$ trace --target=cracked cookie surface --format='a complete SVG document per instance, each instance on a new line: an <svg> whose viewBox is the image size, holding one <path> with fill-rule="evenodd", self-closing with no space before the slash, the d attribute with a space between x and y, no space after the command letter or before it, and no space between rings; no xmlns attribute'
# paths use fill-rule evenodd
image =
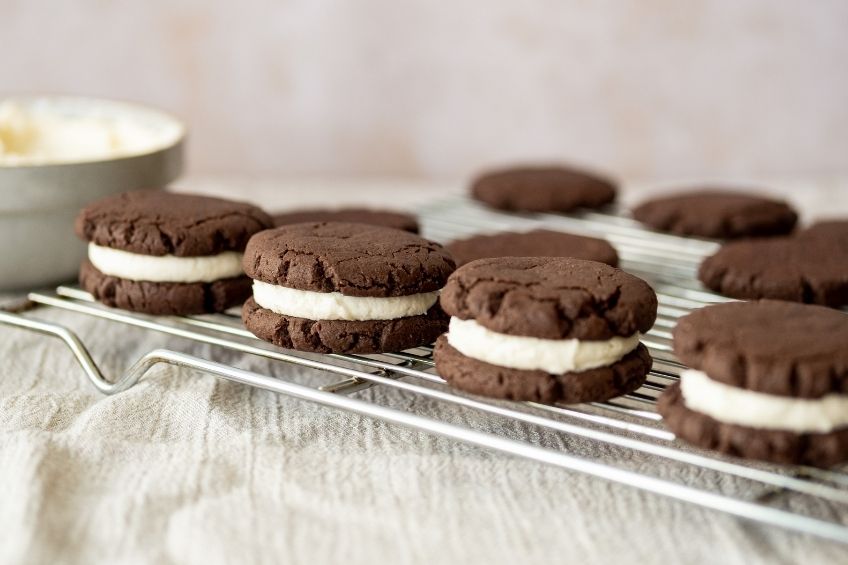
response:
<svg viewBox="0 0 848 565"><path fill-rule="evenodd" d="M454 261L442 246L413 234L390 228L360 224L335 222L314 222L289 225L262 232L251 238L246 248L243 265L247 276L272 284L302 290L321 292L338 292L346 296L379 297L403 296L440 290L454 269Z"/></svg>
<svg viewBox="0 0 848 565"><path fill-rule="evenodd" d="M772 300L763 300L756 302L734 302L712 305L695 311L680 319L673 332L675 354L686 365L706 373L714 380L733 386L767 394L804 398L818 398L831 393L847 394L848 389L848 319L844 313L824 307Z"/></svg>
<svg viewBox="0 0 848 565"><path fill-rule="evenodd" d="M499 333L548 339L565 339L602 340L648 331L656 320L657 296L645 281L609 265L580 259L551 257L511 257L476 260L463 266L451 276L440 297L441 306L448 314L463 319L473 319L482 326Z"/></svg>
<svg viewBox="0 0 848 565"><path fill-rule="evenodd" d="M85 207L76 218L75 231L79 237L95 244L140 254L160 256L169 254L184 257L212 255L227 251L242 251L252 234L274 226L271 217L260 209L247 203L189 194L179 194L156 190L141 190L111 196L97 201Z"/></svg>
<svg viewBox="0 0 848 565"><path fill-rule="evenodd" d="M560 403L572 404L593 401L601 401L632 392L643 384L652 365L652 360L646 347L642 344L618 361L610 365L573 373L552 374L539 370L522 370L498 366L465 356L449 344L446 336L440 336L436 343L434 355L438 372L450 385L468 392L501 399L537 402L549 404Z"/></svg>

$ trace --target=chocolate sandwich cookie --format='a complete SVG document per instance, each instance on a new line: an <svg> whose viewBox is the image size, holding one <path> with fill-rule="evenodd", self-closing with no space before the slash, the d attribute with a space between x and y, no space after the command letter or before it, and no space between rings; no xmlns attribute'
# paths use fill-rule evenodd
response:
<svg viewBox="0 0 848 565"><path fill-rule="evenodd" d="M779 301L764 300L757 302L734 302L708 306L680 319L673 333L675 354L692 369L683 372L680 380L662 394L658 407L668 426L678 437L698 446L737 456L781 463L791 463L827 467L848 459L848 347L848 317L843 313L823 307Z"/></svg>
<svg viewBox="0 0 848 565"><path fill-rule="evenodd" d="M781 235L791 233L797 221L797 213L785 202L755 194L715 190L698 190L651 199L632 209L634 218L655 229L681 235L728 239L744 237Z"/></svg>
<svg viewBox="0 0 848 565"><path fill-rule="evenodd" d="M639 341L640 334L652 328L657 312L657 297L648 284L634 276L602 263L571 258L547 257L514 257L476 260L458 269L450 278L439 299L443 308L451 317L448 334L438 339L435 350L437 372L452 386L473 393L498 398L549 403L576 403L603 400L631 392L643 384L653 362L646 348Z"/></svg>
<svg viewBox="0 0 848 565"><path fill-rule="evenodd" d="M417 219L414 215L395 211L360 208L344 208L342 209L308 209L277 213L272 216L276 226L280 226L306 222L338 222L359 223L393 228L414 233L419 233L419 225Z"/></svg>
<svg viewBox="0 0 848 565"><path fill-rule="evenodd" d="M708 288L730 297L745 299L768 298L825 305L835 307L848 304L848 247L836 237L825 237L820 233L819 237L814 235L748 240L728 243L702 262L699 269L699 278Z"/></svg>
<svg viewBox="0 0 848 565"><path fill-rule="evenodd" d="M80 268L80 285L98 300L109 306L152 314L193 314L217 312L241 303L250 293L250 282L241 268L242 254L249 238L257 232L272 227L271 218L258 208L244 203L203 196L144 190L111 196L95 202L83 209L76 219L75 230L78 236L89 242L88 258Z"/></svg>
<svg viewBox="0 0 848 565"><path fill-rule="evenodd" d="M397 351L430 343L447 328L447 317L438 305L438 293L454 269L454 261L441 246L412 234L389 228L361 224L332 222L294 224L259 233L248 242L244 260L245 273L253 279L253 297L247 300L243 309L243 320L247 328L258 337L285 348L322 353L371 353Z"/></svg>
<svg viewBox="0 0 848 565"><path fill-rule="evenodd" d="M614 201L616 194L616 186L612 181L589 172L558 166L525 166L489 172L482 175L473 181L471 188L472 197L494 208L510 211L549 212L567 212L580 208L599 208Z"/></svg>
<svg viewBox="0 0 848 565"><path fill-rule="evenodd" d="M483 258L532 256L547 257L571 257L601 262L613 266L618 265L618 256L615 250L606 240L551 230L540 229L522 233L509 232L486 235L479 235L449 243L446 247L459 266L474 260Z"/></svg>

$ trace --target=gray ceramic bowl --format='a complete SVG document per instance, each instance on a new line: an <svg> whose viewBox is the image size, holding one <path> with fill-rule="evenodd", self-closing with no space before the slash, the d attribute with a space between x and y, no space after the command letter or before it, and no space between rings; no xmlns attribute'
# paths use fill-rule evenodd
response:
<svg viewBox="0 0 848 565"><path fill-rule="evenodd" d="M183 163L183 148L186 130L182 122L167 114L137 105L100 99L69 97L33 97L0 98L0 104L10 100L18 107L34 106L42 110L47 108L60 114L75 117L90 115L132 121L133 127L140 128L150 140L135 152L115 158L35 165L5 165L0 160L0 291L22 290L75 279L80 262L85 254L85 245L73 234L73 221L79 210L87 203L107 195L134 189L165 186L181 174Z"/></svg>

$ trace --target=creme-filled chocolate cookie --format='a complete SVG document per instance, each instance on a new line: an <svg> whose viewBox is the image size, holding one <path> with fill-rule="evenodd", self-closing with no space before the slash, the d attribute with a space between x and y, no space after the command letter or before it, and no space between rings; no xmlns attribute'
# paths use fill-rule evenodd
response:
<svg viewBox="0 0 848 565"><path fill-rule="evenodd" d="M413 234L394 229L354 223L296 223L259 233L248 242L244 260L245 272L253 279L253 296L245 304L242 317L246 327L258 337L282 347L320 353L370 353L396 351L429 344L447 328L447 318L437 303L439 292L454 269L454 262L443 247Z"/></svg>
<svg viewBox="0 0 848 565"><path fill-rule="evenodd" d="M616 267L618 263L617 251L605 240L597 238L544 229L539 229L527 232L506 232L473 236L469 238L450 242L446 247L459 266L474 260L484 258L533 256L548 257L570 257L601 262Z"/></svg>
<svg viewBox="0 0 848 565"><path fill-rule="evenodd" d="M737 456L781 463L791 463L827 467L848 459L848 347L848 324L844 313L822 307L781 301L764 300L756 302L734 302L708 306L681 318L673 332L675 354L692 369L683 372L680 381L669 388L659 400L659 410L671 430L679 437L698 446Z"/></svg>
<svg viewBox="0 0 848 565"><path fill-rule="evenodd" d="M414 233L419 233L419 225L417 219L414 215L396 211L361 208L340 208L338 209L305 209L274 213L273 218L276 226L280 226L306 222L336 222L359 223L393 228Z"/></svg>
<svg viewBox="0 0 848 565"><path fill-rule="evenodd" d="M792 231L797 221L797 213L786 202L757 194L714 189L688 191L654 198L643 203L633 209L634 218L655 229L680 235L728 239L746 237L784 235Z"/></svg>
<svg viewBox="0 0 848 565"><path fill-rule="evenodd" d="M602 263L571 258L547 257L512 257L476 260L460 268L450 277L440 299L443 309L451 316L448 334L438 339L434 355L438 372L452 386L469 392L498 398L549 403L576 403L603 400L631 392L643 384L653 362L646 348L638 339L652 327L657 313L657 297L648 284L634 276Z"/></svg>
<svg viewBox="0 0 848 565"><path fill-rule="evenodd" d="M259 208L245 203L209 197L150 190L142 190L107 197L85 207L76 219L75 228L77 235L89 242L88 257L80 269L80 285L98 300L110 306L151 314L192 314L218 312L241 303L249 294L250 284L241 267L242 254L249 237L272 226L271 218Z"/></svg>
<svg viewBox="0 0 848 565"><path fill-rule="evenodd" d="M471 191L472 197L494 208L509 211L546 212L569 212L579 208L600 208L614 201L616 194L616 186L614 182L595 173L562 166L522 166L487 172L478 177L472 182Z"/></svg>

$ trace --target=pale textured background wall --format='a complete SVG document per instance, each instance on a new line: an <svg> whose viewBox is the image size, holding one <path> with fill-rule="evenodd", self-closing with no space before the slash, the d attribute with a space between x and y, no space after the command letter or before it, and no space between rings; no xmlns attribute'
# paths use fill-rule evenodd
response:
<svg viewBox="0 0 848 565"><path fill-rule="evenodd" d="M0 0L0 92L39 91L85 93L142 101L172 110L191 123L191 168L196 172L246 172L260 174L392 174L459 177L487 163L528 157L569 159L609 169L621 175L645 177L811 174L825 175L848 172L848 2L841 0L604 1L552 0L546 1L474 0L455 2L376 0L243 0L239 2L177 2Z"/></svg>

